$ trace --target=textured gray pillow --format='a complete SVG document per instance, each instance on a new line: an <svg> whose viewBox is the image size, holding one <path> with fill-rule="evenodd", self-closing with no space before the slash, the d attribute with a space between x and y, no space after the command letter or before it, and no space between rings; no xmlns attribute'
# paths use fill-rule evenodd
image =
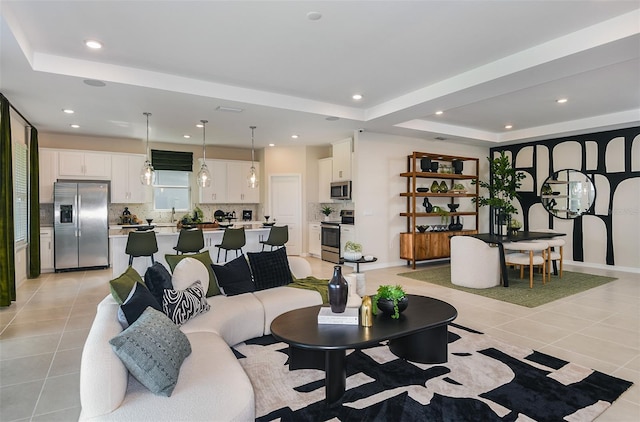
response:
<svg viewBox="0 0 640 422"><path fill-rule="evenodd" d="M177 382L180 368L185 358L191 354L191 347L188 339L166 315L148 306L141 316L128 328L109 341L114 351L133 376L142 384L155 394L163 396L170 396Z"/></svg>

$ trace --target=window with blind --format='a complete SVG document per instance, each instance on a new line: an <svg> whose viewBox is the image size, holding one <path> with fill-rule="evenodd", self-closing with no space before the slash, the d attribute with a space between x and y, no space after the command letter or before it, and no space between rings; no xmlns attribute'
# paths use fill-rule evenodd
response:
<svg viewBox="0 0 640 422"><path fill-rule="evenodd" d="M156 179L153 187L154 193L154 210L159 211L165 211L173 209L177 211L184 211L189 210L190 202L190 187L189 178L190 172L184 171L156 170Z"/></svg>
<svg viewBox="0 0 640 422"><path fill-rule="evenodd" d="M13 146L14 198L14 240L17 245L27 243L28 207L28 150L27 145L13 142Z"/></svg>

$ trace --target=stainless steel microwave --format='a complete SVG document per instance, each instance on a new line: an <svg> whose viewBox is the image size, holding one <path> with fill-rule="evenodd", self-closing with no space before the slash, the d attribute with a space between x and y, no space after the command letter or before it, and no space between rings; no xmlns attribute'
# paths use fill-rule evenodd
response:
<svg viewBox="0 0 640 422"><path fill-rule="evenodd" d="M332 182L331 185L330 195L331 199L346 200L351 200L351 181L341 181L339 182Z"/></svg>

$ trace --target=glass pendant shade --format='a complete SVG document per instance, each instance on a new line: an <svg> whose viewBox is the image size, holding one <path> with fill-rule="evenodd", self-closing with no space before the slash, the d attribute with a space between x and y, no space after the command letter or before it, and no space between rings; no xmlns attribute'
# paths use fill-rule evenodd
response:
<svg viewBox="0 0 640 422"><path fill-rule="evenodd" d="M203 162L199 171L197 175L197 182L198 186L203 187L209 187L211 184L211 175L207 165Z"/></svg>
<svg viewBox="0 0 640 422"><path fill-rule="evenodd" d="M247 178L247 183L249 188L257 188L258 186L258 180L255 168L252 164L249 174Z"/></svg>
<svg viewBox="0 0 640 422"><path fill-rule="evenodd" d="M146 139L146 153L147 157L141 169L140 174L140 180L143 185L153 185L155 181L155 171L152 165L149 153L149 117L152 113L146 112L142 114L146 116L146 128L147 132Z"/></svg>
<svg viewBox="0 0 640 422"><path fill-rule="evenodd" d="M206 164L206 151L205 147L206 127L207 120L201 120L202 125L203 129L203 159L201 167L197 175L197 182L198 186L203 187L209 187L211 184L211 174Z"/></svg>
<svg viewBox="0 0 640 422"><path fill-rule="evenodd" d="M150 161L147 159L144 164L141 171L140 178L142 185L153 185L155 181L156 174L152 165Z"/></svg>
<svg viewBox="0 0 640 422"><path fill-rule="evenodd" d="M252 165L250 169L249 174L247 178L247 186L253 189L257 188L259 184L254 163L254 131L257 126L250 126L251 131L252 149L251 154L252 152Z"/></svg>

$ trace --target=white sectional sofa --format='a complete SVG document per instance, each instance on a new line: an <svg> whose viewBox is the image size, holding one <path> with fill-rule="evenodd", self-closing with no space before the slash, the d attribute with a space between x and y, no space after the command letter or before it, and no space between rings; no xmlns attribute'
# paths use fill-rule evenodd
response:
<svg viewBox="0 0 640 422"><path fill-rule="evenodd" d="M255 419L255 403L252 385L230 348L237 343L270 333L270 325L274 318L283 313L294 309L322 304L321 295L316 291L283 286L260 291L232 296L213 296L206 299L211 308L208 312L198 315L180 327L190 341L192 352L181 365L177 384L170 397L156 396L129 374L123 363L113 351L108 341L123 331L117 317L119 305L110 294L98 305L97 313L84 347L81 364L80 390L82 410L80 421L249 421ZM290 269L297 278L308 277L311 272L308 262L302 258L291 256L289 260Z"/></svg>

